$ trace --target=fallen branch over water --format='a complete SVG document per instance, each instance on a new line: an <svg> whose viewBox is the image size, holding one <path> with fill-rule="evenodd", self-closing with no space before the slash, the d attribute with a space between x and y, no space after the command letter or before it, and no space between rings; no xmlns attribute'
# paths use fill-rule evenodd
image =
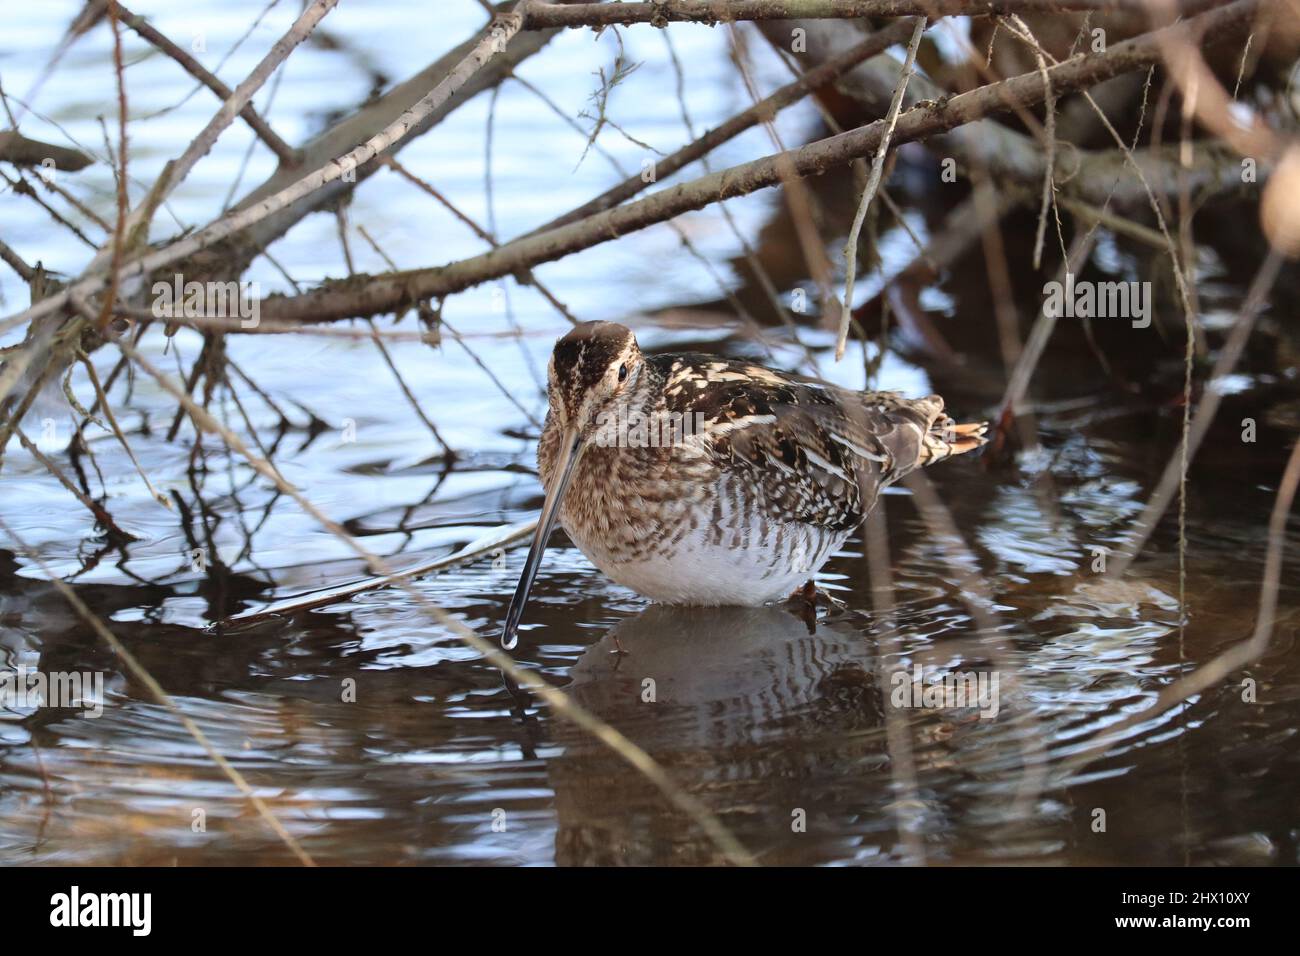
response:
<svg viewBox="0 0 1300 956"><path fill-rule="evenodd" d="M536 529L535 519L495 529L449 555L425 561L387 575L374 576L361 580L314 591L299 596L278 601L261 608L249 609L220 620L213 626L219 630L247 627L272 618L284 617L315 608L339 603L358 594L373 590L389 587L475 561L496 551L527 540Z"/></svg>

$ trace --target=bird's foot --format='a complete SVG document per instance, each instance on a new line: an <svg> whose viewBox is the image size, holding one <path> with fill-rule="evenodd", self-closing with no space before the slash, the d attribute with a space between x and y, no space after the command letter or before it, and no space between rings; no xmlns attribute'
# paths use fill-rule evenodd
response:
<svg viewBox="0 0 1300 956"><path fill-rule="evenodd" d="M841 610L846 607L845 603L818 587L813 580L809 580L803 585L794 591L787 600L786 605L802 619L808 628L811 635L815 630L819 606Z"/></svg>
<svg viewBox="0 0 1300 956"><path fill-rule="evenodd" d="M814 580L810 580L794 591L787 600L787 603L802 603L817 607L824 607L842 610L846 608L847 604L829 592L818 587Z"/></svg>

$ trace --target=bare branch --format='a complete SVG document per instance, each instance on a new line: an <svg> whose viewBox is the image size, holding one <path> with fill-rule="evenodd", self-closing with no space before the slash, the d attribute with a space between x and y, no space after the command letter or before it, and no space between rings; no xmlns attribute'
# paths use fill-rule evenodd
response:
<svg viewBox="0 0 1300 956"><path fill-rule="evenodd" d="M494 36L491 23L477 35L455 47L360 110L342 120L299 148L302 163L296 168L282 167L233 207L236 212L253 207L300 181L302 170L319 170L360 147L420 106L418 117L404 136L389 145L384 155L393 155L416 138L425 134L461 105L511 74L521 63L545 47L558 31L538 31L510 38L498 32L492 58L426 112L421 106L431 91L437 92L450 73L464 63L485 40ZM336 177L243 230L233 254L236 272L308 214L334 205L380 168L378 161L358 162L345 177Z"/></svg>
<svg viewBox="0 0 1300 956"><path fill-rule="evenodd" d="M241 792L276 835L304 866L316 866L314 861L242 775L216 748L195 722L184 712L151 674L74 591L7 523L0 519L0 527L26 552L78 614L110 648L156 701L175 717L237 789Z"/></svg>
<svg viewBox="0 0 1300 956"><path fill-rule="evenodd" d="M331 159L313 172L300 178L266 198L253 202L256 193L235 211L194 234L125 264L118 274L119 281L174 263L265 220L274 213L287 209L295 203L380 155L407 137L444 104L498 53L504 50L507 42L520 29L520 17L512 15L502 18L443 79L434 88L381 130L343 156ZM0 322L0 332L17 324L55 313L72 301L98 293L107 282L101 273L83 279L17 316Z"/></svg>
<svg viewBox="0 0 1300 956"><path fill-rule="evenodd" d="M588 3L563 6L534 5L528 10L525 29L599 27L645 23L661 28L671 22L715 23L746 20L785 20L803 18L844 18L963 15L974 16L1001 13L1074 10L1143 9L1145 0L675 0L671 3L656 2Z"/></svg>
<svg viewBox="0 0 1300 956"><path fill-rule="evenodd" d="M1165 711L1213 687L1237 671L1261 659L1269 647L1275 625L1277 598L1282 568L1286 523L1300 480L1300 442L1293 447L1280 481L1269 523L1269 535L1257 619L1251 637L1236 644L1195 670L1165 686L1148 706L1130 713L1096 734L1090 747L1075 754L1057 772L1065 774L1102 756L1111 744L1121 739L1126 731L1149 721Z"/></svg>
<svg viewBox="0 0 1300 956"><path fill-rule="evenodd" d="M192 76L224 101L233 97L233 91L187 52L155 28L144 18L117 4L120 14L121 22L175 61ZM277 135L249 101L238 113L263 142L285 165L295 165L297 161L296 151Z"/></svg>
<svg viewBox="0 0 1300 956"><path fill-rule="evenodd" d="M148 224L158 206L185 178L196 163L209 152L217 139L298 44L307 38L316 26L337 4L339 0L313 0L284 35L273 46L244 81L240 83L209 122L180 156L166 165L150 193L137 209L133 211L126 224L128 249L134 247L140 230ZM108 251L103 249L86 270L92 272L105 266Z"/></svg>
<svg viewBox="0 0 1300 956"><path fill-rule="evenodd" d="M92 164L94 160L81 151L65 147L49 144L29 138L13 130L0 131L0 161L6 161L18 166L35 167L49 166L48 159L57 170L73 172L78 171Z"/></svg>
<svg viewBox="0 0 1300 956"><path fill-rule="evenodd" d="M716 202L778 184L788 163L800 176L814 175L876 151L886 126L879 121L783 154L765 157L660 191L651 196L562 227L512 241L495 250L444 266L381 276L291 297L273 296L261 301L262 316L283 321L322 321L391 312L423 297L444 295L600 244L625 234ZM1042 102L1045 92L1041 73L1035 71L952 97L944 103L922 103L899 116L894 138L899 144L943 132L995 112ZM1048 69L1052 90L1058 94L1089 86L1119 74L1159 61L1161 48L1153 32L1111 46L1104 54L1075 58ZM1187 32L1200 42L1211 43L1231 38L1247 27L1260 0L1241 0L1166 29ZM161 265L173 258L166 249L155 256ZM45 303L23 315L51 309Z"/></svg>

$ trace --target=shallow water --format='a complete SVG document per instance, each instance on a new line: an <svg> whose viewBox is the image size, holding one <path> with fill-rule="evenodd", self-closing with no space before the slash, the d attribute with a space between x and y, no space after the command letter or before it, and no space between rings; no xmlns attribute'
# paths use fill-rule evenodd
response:
<svg viewBox="0 0 1300 956"><path fill-rule="evenodd" d="M689 610L654 607L603 578L560 534L546 557L515 656L649 752L764 864L991 863L1293 863L1299 860L1300 585L1285 573L1271 651L1243 674L1129 732L1102 757L1079 761L1090 735L1149 703L1170 680L1252 633L1270 508L1292 430L1264 426L1255 445L1234 440L1242 409L1274 423L1293 400L1294 378L1243 375L1191 474L1183 584L1172 514L1122 583L1094 574L1092 547L1119 543L1175 447L1180 409L1103 385L1084 349L1050 350L1034 394L1043 451L1001 468L958 459L931 471L992 600L995 634L980 633L958 573L902 488L883 497L893 568L893 617L873 614L868 569L856 535L822 573L823 587L846 605L809 624L786 608ZM617 756L546 709L511 696L499 674L397 590L379 590L308 612L226 631L209 627L222 616L366 575L352 552L209 441L192 473L189 442L165 442L175 403L141 375L118 414L148 475L174 508L159 507L108 432L88 430L114 517L140 539L120 551L95 536L91 521L21 448L8 450L0 477L2 516L87 602L321 863L705 863L721 859L703 832ZM529 519L541 503L533 459L537 429L454 343L390 346L413 393L461 458L447 463L367 341L231 337L229 353L286 411L296 427L277 433L278 414L253 397L244 403L286 478L369 547L400 566L450 552L498 526ZM197 743L86 627L27 555L0 541L0 658L6 667L106 674L103 716L26 705L0 709L0 861L7 863L288 863L294 859ZM475 3L448 3L431 41L392 43L395 32L432 16L416 2L374 15L345 4L325 22L349 48L300 50L268 116L294 142L366 95L365 63L396 79L412 73L482 22ZM508 84L497 102L493 175L496 227L509 237L588 199L616 178L595 154L574 170L583 142L523 89ZM717 284L665 226L537 270L581 318L636 319L647 310L717 298ZM533 290L513 285L475 289L449 300L444 315L536 420L545 410L535 379L564 323ZM889 356L879 382L915 395L938 389L960 415L988 414L1002 389L986 291L978 274L948 283L936 307L948 331L979 323L988 331L959 372ZM446 261L479 251L481 243L395 175L379 174L361 188L350 213L401 266ZM485 222L482 97L400 155ZM92 147L100 142L95 114L110 111L106 36L99 30L76 46L33 104ZM517 548L419 581L421 593L484 634L496 634L524 557ZM667 150L685 140L674 98L652 95L674 81L659 35L626 31L629 55L645 62L612 101L635 135ZM746 102L716 30L674 27L697 126L714 123ZM1000 674L999 710L891 708L891 673L910 667ZM520 70L578 114L614 44L566 34ZM23 96L78 5L70 2L22 12L0 48L5 90ZM51 228L31 202L0 195L6 241L52 268L75 270L86 252ZM146 183L216 106L202 93L134 134L133 172ZM172 203L182 221L205 221L240 165L248 137L236 126ZM314 216L274 247L277 258L302 282L344 272L331 218ZM261 3L212 3L157 14L158 27L176 37L205 34L211 66L243 29L220 9L261 10ZM797 367L803 353L787 340L769 354L717 332L668 331L642 320L637 331L649 349L691 343ZM189 90L170 63L152 57L129 69L133 105L152 112ZM695 213L681 223L724 276L737 245L717 213ZM285 4L221 73L236 81L288 20ZM148 353L169 370L196 355L199 337L181 332L164 355L161 336L147 337ZM861 386L861 362L832 363L825 333L804 332L831 378ZM770 192L732 204L742 229L757 230L777 200ZM1216 276L1202 306L1228 311L1241 294L1235 276ZM36 415L54 421L52 453L67 445L69 411L53 397ZM781 121L792 141L815 129L811 112L797 108ZM27 303L12 273L0 272L6 314ZM901 716L915 778L890 740L890 715ZM611 134L600 139L635 169L642 151ZM240 411L219 391L212 408L242 434ZM269 292L285 282L261 259L249 274ZM381 270L382 259L353 235L358 269ZM105 168L79 174L112 209ZM723 149L719 164L765 145L757 135ZM885 268L907 261L906 241L890 234ZM263 156L249 166L246 189L271 171ZM1292 520L1285 553L1295 561L1300 531ZM1242 700L1242 676L1256 681L1256 701ZM763 59L759 78L780 80L779 68ZM102 349L95 361L104 375L116 357ZM55 138L37 119L24 132Z"/></svg>

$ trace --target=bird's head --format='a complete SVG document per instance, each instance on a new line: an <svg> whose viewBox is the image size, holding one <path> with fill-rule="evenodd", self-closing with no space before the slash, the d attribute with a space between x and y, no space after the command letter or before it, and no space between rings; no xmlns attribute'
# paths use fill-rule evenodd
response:
<svg viewBox="0 0 1300 956"><path fill-rule="evenodd" d="M524 568L507 613L501 644L507 648L515 647L517 627L549 537L558 516L565 489L587 445L602 440L595 434L616 416L619 403L627 401L641 379L645 362L632 332L622 325L601 321L582 323L556 342L548 370L548 395L551 415L555 417L561 434L557 467L549 484Z"/></svg>
<svg viewBox="0 0 1300 956"><path fill-rule="evenodd" d="M566 433L571 432L574 438L588 437L602 412L610 412L633 391L641 375L644 360L632 330L615 323L596 321L580 324L556 342L548 370L548 394L550 407Z"/></svg>

